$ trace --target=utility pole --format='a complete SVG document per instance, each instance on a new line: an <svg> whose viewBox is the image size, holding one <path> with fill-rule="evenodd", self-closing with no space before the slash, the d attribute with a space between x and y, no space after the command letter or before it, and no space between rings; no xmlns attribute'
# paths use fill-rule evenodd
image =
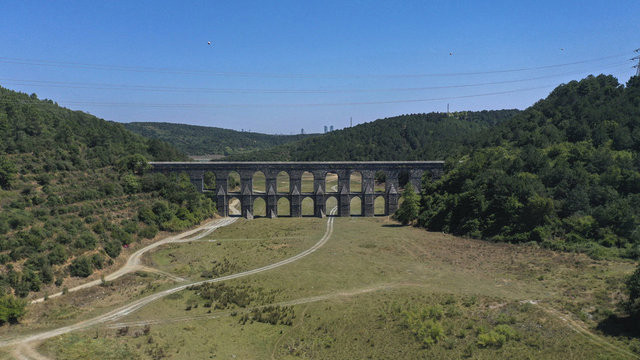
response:
<svg viewBox="0 0 640 360"><path fill-rule="evenodd" d="M352 117L350 117L350 127L352 127L353 126L352 121Z"/></svg>
<svg viewBox="0 0 640 360"><path fill-rule="evenodd" d="M447 115L451 114L450 113L449 108L449 103L447 103Z"/></svg>
<svg viewBox="0 0 640 360"><path fill-rule="evenodd" d="M634 76L640 76L640 55L634 57L630 60L638 60L638 64L637 64L632 67L636 68L636 75ZM636 53L640 53L640 48L639 48L635 50Z"/></svg>

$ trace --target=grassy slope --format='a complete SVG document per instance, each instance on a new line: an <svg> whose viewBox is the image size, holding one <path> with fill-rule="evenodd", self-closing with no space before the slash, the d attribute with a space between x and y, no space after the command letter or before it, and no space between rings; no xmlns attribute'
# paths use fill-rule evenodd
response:
<svg viewBox="0 0 640 360"><path fill-rule="evenodd" d="M173 358L233 357L244 358L400 358L458 358L469 356L476 358L625 358L623 354L576 332L548 309L558 309L582 326L592 329L616 306L624 277L634 266L625 261L597 261L580 254L557 253L536 248L463 239L407 227L398 227L384 218L337 219L334 233L328 244L305 259L278 269L225 284L235 289L247 289L255 295L249 307L272 303L291 302L295 317L292 325L271 325L251 320L243 325L238 322L246 310L232 305L223 309L207 308L195 292L188 290L161 300L118 321L155 320L146 335L142 327L132 326L126 336L116 336L117 330L103 327L50 340L43 345L44 351L59 358L96 354L108 347L124 353L120 358L130 357L151 358L159 352ZM245 262L250 253L241 245L231 246L233 239L262 239L276 233L275 241L284 244L296 240L301 228L322 228L324 219L306 219L300 222L288 219L241 221L211 236L230 246L214 247L199 257L189 249L191 261L209 262L225 256L232 261ZM403 313L441 308L443 313L434 320L442 327L443 338L426 348L406 324ZM495 329L501 324L509 326L518 335L500 346L479 346L480 335ZM604 341L628 351L627 340L604 336ZM166 258L162 250L151 258ZM525 304L525 300L535 300L539 305ZM638 348L638 340L631 340L630 345ZM184 244L185 249L201 246ZM288 248L282 245L275 252Z"/></svg>
<svg viewBox="0 0 640 360"><path fill-rule="evenodd" d="M190 155L226 155L264 149L314 136L313 134L307 135L274 135L249 132L243 132L222 128L158 122L132 122L123 125L129 130L148 138L160 139L172 144L177 148Z"/></svg>

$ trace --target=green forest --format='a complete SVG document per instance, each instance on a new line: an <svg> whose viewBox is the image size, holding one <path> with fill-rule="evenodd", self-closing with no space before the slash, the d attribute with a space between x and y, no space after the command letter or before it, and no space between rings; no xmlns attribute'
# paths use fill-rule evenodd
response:
<svg viewBox="0 0 640 360"><path fill-rule="evenodd" d="M253 152L231 156L224 160L257 161L373 161L443 159L455 154L461 153L472 136L482 130L509 119L519 112L518 110L499 110L495 111L414 114L382 119L315 137L271 148L263 151Z"/></svg>
<svg viewBox="0 0 640 360"><path fill-rule="evenodd" d="M315 136L315 134L303 135L274 135L202 126L156 122L131 122L124 125L126 129L148 138L162 140L173 145L182 152L189 155L229 155L253 151L261 150Z"/></svg>
<svg viewBox="0 0 640 360"><path fill-rule="evenodd" d="M562 85L553 90L550 95L514 117L478 134L467 144L464 154L447 158L445 176L435 181L425 181L417 223L427 229L494 241L518 243L533 242L555 250L584 251L594 257L622 256L637 259L640 255L640 80L635 76L624 86L611 76L599 75Z"/></svg>
<svg viewBox="0 0 640 360"><path fill-rule="evenodd" d="M148 238L154 238L158 232L183 230L213 215L215 207L212 200L197 192L187 177L147 173L147 160L187 160L186 156L165 141L144 138L128 131L120 124L105 121L89 114L60 107L51 100L39 100L35 94L30 95L0 88L0 301L20 313L11 296L25 297L31 292L61 290L69 276L85 277L109 264L130 244ZM16 316L0 317L0 321L12 321Z"/></svg>

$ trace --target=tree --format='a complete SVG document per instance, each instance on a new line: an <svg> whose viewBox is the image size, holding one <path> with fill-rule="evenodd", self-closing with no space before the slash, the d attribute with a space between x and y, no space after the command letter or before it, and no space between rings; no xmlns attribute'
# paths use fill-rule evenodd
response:
<svg viewBox="0 0 640 360"><path fill-rule="evenodd" d="M11 183L17 171L16 166L7 158L3 156L0 156L0 187L4 189L8 189L11 187Z"/></svg>
<svg viewBox="0 0 640 360"><path fill-rule="evenodd" d="M11 323L15 323L19 321L19 319L25 315L26 311L25 307L27 302L25 300L19 299L11 295L4 295L0 297L0 325L7 322Z"/></svg>
<svg viewBox="0 0 640 360"><path fill-rule="evenodd" d="M395 218L405 225L409 224L418 217L419 211L419 202L420 198L415 192L411 183L407 183L404 190L402 194L403 201L396 213Z"/></svg>
<svg viewBox="0 0 640 360"><path fill-rule="evenodd" d="M632 316L640 318L640 263L635 271L627 281L627 287L629 294L628 308L629 312Z"/></svg>

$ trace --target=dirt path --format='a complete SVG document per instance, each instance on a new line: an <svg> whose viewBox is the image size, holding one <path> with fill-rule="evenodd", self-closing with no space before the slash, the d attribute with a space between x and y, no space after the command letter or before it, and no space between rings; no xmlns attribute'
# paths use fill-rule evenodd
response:
<svg viewBox="0 0 640 360"><path fill-rule="evenodd" d="M590 331L583 323L573 319L557 310L534 301L524 301L539 307L549 315L562 321L568 327L574 331L582 335L597 346L604 348L626 358L638 359L640 356L626 349L611 343L602 337Z"/></svg>
<svg viewBox="0 0 640 360"><path fill-rule="evenodd" d="M237 218L223 218L216 219L196 228L174 236L171 236L140 249L133 253L122 267L110 274L105 276L105 281L111 281L130 273L137 271L149 271L151 268L144 267L141 263L142 256L149 251L166 244L186 242L198 240L208 235L220 227L229 225L237 220ZM97 279L68 289L69 292L73 292L102 284L102 279ZM48 296L51 298L62 296L62 291ZM43 297L31 301L31 304L43 302ZM175 279L173 275L163 273L163 275L167 275ZM154 269L153 272L160 272ZM190 235L197 234L193 236Z"/></svg>
<svg viewBox="0 0 640 360"><path fill-rule="evenodd" d="M18 336L11 338L5 338L0 341L0 346L15 346L25 343L44 340L74 331L85 329L92 326L116 320L130 314L147 305L157 300L169 295L183 290L191 286L199 285L207 283L215 283L243 277L274 269L296 261L314 252L324 245L329 239L333 232L334 216L327 219L326 231L318 242L308 249L296 255L281 261L262 267L222 277L183 284L148 296L134 301L126 305L99 316L70 325L55 329L35 334ZM331 209L331 214L335 214L337 208Z"/></svg>
<svg viewBox="0 0 640 360"><path fill-rule="evenodd" d="M166 276L175 281L187 281L184 279L176 276L150 267L143 266L141 263L142 256L149 251L166 244L173 243L181 243L195 241L199 240L207 236L217 229L221 227L229 225L236 221L239 218L227 218L211 220L205 224L177 235L171 236L142 248L130 255L129 259L122 267L110 274L105 276L105 281L111 281L130 273L137 271L144 271L156 273ZM68 292L73 292L102 284L102 279L97 279L69 289ZM231 213L235 215L241 213L236 209L237 204L237 199L229 208ZM32 300L31 304L39 303L44 301L44 297ZM61 296L63 292L59 292L48 296L50 298Z"/></svg>

